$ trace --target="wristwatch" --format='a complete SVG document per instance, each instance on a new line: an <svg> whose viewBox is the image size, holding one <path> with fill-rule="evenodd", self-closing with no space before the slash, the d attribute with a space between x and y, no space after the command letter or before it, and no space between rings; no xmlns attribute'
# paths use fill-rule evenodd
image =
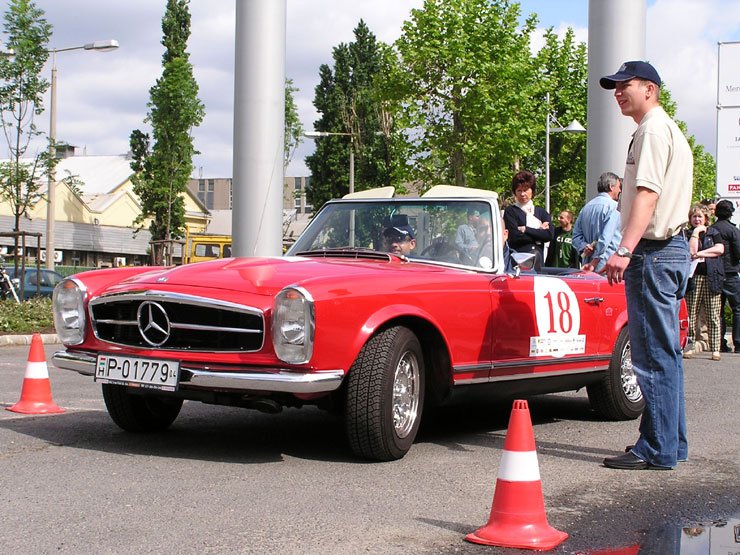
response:
<svg viewBox="0 0 740 555"><path fill-rule="evenodd" d="M624 246L620 246L616 251L616 255L620 257L631 258L632 258L632 252Z"/></svg>

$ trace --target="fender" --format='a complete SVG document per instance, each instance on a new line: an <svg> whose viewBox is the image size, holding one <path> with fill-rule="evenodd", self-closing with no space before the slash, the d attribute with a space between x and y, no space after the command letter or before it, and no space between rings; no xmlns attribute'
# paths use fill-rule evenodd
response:
<svg viewBox="0 0 740 555"><path fill-rule="evenodd" d="M416 306L401 304L384 306L369 316L361 328L349 350L352 354L352 358L346 368L347 371L354 361L362 348L373 335L383 326L387 323L396 319L411 318L422 320L433 326L443 339L445 349L450 352L449 340L444 331L443 327L432 315Z"/></svg>

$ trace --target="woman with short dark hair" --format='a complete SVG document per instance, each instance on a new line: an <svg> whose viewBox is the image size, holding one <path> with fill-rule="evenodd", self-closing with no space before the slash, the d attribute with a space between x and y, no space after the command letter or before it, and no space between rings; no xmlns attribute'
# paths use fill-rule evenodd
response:
<svg viewBox="0 0 740 555"><path fill-rule="evenodd" d="M511 248L521 253L531 253L535 255L535 270L539 270L543 264L545 244L550 242L554 235L550 214L542 208L534 206L533 199L536 188L536 178L532 172L524 170L515 174L512 179L511 190L515 198L515 203L508 206L504 212L504 222L508 232L508 241Z"/></svg>

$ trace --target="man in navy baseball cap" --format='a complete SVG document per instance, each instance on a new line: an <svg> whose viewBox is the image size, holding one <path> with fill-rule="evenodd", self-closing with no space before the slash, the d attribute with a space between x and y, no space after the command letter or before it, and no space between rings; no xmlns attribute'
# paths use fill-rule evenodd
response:
<svg viewBox="0 0 740 555"><path fill-rule="evenodd" d="M415 247L416 243L414 236L413 230L409 224L387 227L383 233L383 238L385 245L385 251L400 255L408 256Z"/></svg>
<svg viewBox="0 0 740 555"><path fill-rule="evenodd" d="M647 80L653 82L659 87L661 86L661 80L658 73L652 65L644 61L629 61L622 64L615 74L602 77L599 82L601 87L608 90L615 89L616 83L628 81L635 78Z"/></svg>

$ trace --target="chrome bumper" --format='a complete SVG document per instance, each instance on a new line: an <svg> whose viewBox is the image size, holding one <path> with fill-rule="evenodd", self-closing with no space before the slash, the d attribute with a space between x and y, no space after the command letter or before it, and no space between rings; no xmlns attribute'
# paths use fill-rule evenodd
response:
<svg viewBox="0 0 740 555"><path fill-rule="evenodd" d="M194 368L184 361L180 366L179 388L256 391L298 393L321 393L334 391L340 387L345 373L341 370L331 370L312 373L303 373L291 372L281 369L262 369L251 371L229 372L216 371ZM64 351L57 351L52 358L52 362L57 368L75 371L83 375L94 376L97 356L88 353Z"/></svg>

